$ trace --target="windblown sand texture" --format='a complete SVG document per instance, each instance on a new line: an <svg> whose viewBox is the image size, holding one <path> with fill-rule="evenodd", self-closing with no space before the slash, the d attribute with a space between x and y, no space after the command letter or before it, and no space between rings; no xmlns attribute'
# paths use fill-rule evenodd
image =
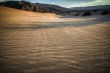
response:
<svg viewBox="0 0 110 73"><path fill-rule="evenodd" d="M43 13L45 14L39 13L28 12L16 10L10 9L6 11L0 7L1 10L0 13L3 11L5 13L1 14L4 17L0 19L4 22L1 22L0 27L0 73L110 73L110 23L108 19L98 19L94 20L92 17L88 19L86 18L77 18L77 21L74 17L69 19L74 21L67 21L66 19L57 17L57 15L49 13ZM64 20L64 22L46 22L38 23L39 20L43 21L41 17L47 18L48 20L47 16L58 19ZM27 19L31 23L27 23ZM39 18L40 19L35 19L35 18ZM11 23L15 23L16 24L11 24ZM11 14L10 10L12 10ZM20 26L18 26L18 22ZM10 17L11 15L12 19ZM17 15L19 16L14 16ZM21 23L26 23L24 24Z"/></svg>

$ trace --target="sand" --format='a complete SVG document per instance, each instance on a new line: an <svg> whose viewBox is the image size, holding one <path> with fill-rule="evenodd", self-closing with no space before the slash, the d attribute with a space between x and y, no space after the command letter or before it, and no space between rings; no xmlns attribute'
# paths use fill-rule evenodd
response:
<svg viewBox="0 0 110 73"><path fill-rule="evenodd" d="M76 18L71 19L72 21L68 21L64 19L61 19L65 21L61 22L43 22L37 23L39 22L33 23L27 23L26 25L21 23L22 26L17 26L19 25L15 22L12 27L11 24L2 25L5 27L0 27L0 73L110 73L110 28L110 24L109 20L101 16L102 17L100 17L96 19L90 18L90 21L86 18L80 18L74 19Z"/></svg>
<svg viewBox="0 0 110 73"><path fill-rule="evenodd" d="M14 23L18 24L21 23L19 24L23 24L35 22L41 22L52 21L58 19L58 16L56 14L50 13L46 13L32 12L20 10L6 7L0 6L0 23L3 24L7 23L10 24L16 24Z"/></svg>
<svg viewBox="0 0 110 73"><path fill-rule="evenodd" d="M75 18L68 18L70 19L66 18L62 18L62 16L57 15L53 13L44 13L36 12L32 12L21 10L11 8L0 6L0 24L4 24L4 25L9 24L13 25L11 24L31 24L39 22L64 22L77 21L90 20L92 20L88 18L82 19L84 18L77 18L79 19Z"/></svg>

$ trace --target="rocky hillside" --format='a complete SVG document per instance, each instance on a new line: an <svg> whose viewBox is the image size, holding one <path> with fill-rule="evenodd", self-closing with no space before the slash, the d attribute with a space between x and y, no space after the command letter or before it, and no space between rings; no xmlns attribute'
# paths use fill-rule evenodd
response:
<svg viewBox="0 0 110 73"><path fill-rule="evenodd" d="M29 11L40 12L50 13L54 13L58 14L63 13L63 12L69 10L66 8L55 5L49 4L33 3L32 3L24 1L6 1L8 2L4 2L0 3L1 6L4 6L13 8L25 10Z"/></svg>
<svg viewBox="0 0 110 73"><path fill-rule="evenodd" d="M105 15L110 14L110 5L99 5L101 6L96 6L82 7L78 7L70 8L70 10L65 13L68 13L68 15L73 15L80 16L84 16L97 15ZM73 14L73 12L74 12L74 13Z"/></svg>
<svg viewBox="0 0 110 73"><path fill-rule="evenodd" d="M37 12L49 13L53 13L65 16L84 16L99 15L106 15L110 14L110 5L104 5L96 6L82 7L67 8L66 8L55 5L49 4L34 3L32 3L24 1L8 1L4 2L1 2L0 5L3 6L14 8L28 11Z"/></svg>

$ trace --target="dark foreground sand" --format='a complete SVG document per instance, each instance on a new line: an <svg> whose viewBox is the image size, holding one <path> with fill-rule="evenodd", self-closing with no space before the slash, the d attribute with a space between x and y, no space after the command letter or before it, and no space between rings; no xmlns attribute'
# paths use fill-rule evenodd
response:
<svg viewBox="0 0 110 73"><path fill-rule="evenodd" d="M71 22L59 23L33 23L33 25L26 25L10 27L0 27L0 73L110 73L110 22L106 19L102 18L101 20L100 18L92 21Z"/></svg>

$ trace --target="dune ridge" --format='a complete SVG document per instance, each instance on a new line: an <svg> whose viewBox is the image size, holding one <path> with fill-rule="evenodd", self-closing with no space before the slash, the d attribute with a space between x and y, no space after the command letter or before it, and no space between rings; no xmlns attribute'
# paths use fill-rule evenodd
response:
<svg viewBox="0 0 110 73"><path fill-rule="evenodd" d="M4 23L12 24L19 23L17 24L21 23L20 24L24 23L35 22L46 22L53 21L59 18L58 17L56 14L52 13L47 13L33 12L21 10L16 9L12 8L4 7L5 6L0 6L0 24L6 24Z"/></svg>
<svg viewBox="0 0 110 73"><path fill-rule="evenodd" d="M42 17L43 16L44 17L48 15L50 17L57 17L57 15L52 13L46 13L34 12L21 10L12 8L4 7L5 6L0 6L0 15L2 13L6 15L18 15L31 16L36 16L40 17L38 16Z"/></svg>

